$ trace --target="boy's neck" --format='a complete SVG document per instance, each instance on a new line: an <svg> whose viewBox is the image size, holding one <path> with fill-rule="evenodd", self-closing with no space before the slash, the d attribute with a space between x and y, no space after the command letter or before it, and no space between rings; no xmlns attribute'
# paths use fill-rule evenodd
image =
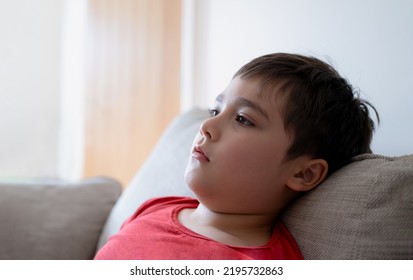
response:
<svg viewBox="0 0 413 280"><path fill-rule="evenodd" d="M183 209L179 214L179 220L184 226L197 233L222 243L234 246L261 246L267 244L271 238L274 221L274 212L272 215L236 214L221 213L212 211L200 203L196 209Z"/></svg>

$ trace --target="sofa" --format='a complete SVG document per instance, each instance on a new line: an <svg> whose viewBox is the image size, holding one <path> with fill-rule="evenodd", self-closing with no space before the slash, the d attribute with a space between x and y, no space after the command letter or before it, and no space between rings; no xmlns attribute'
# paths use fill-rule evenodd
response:
<svg viewBox="0 0 413 280"><path fill-rule="evenodd" d="M125 219L129 217L143 201L153 197L172 195L193 196L185 185L183 175L187 162L192 141L201 123L207 116L207 111L200 109L193 109L177 117L165 131L151 154L124 191L116 180L106 177L86 178L77 182L51 179L41 179L25 181L0 182L0 259L92 259L96 251L106 243L109 237L117 232ZM373 154L366 154L355 157L351 163L336 172L314 190L303 195L295 201L282 213L281 218L294 236L306 259L348 260L353 259L413 259L413 155L390 157Z"/></svg>

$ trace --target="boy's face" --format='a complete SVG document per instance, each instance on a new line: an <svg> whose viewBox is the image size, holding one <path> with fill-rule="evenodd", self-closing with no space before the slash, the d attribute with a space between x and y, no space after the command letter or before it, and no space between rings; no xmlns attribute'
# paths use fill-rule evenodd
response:
<svg viewBox="0 0 413 280"><path fill-rule="evenodd" d="M259 84L256 80L248 79L244 80L236 77L230 83L223 93L217 97L215 104L211 110L211 117L202 123L200 131L195 138L191 156L185 174L185 180L200 202L212 211L227 213L258 214L263 213L267 214L278 210L277 201L282 202L283 195L287 188L286 183L290 176L294 174L298 160L283 161L293 139L285 132L277 101L281 99L269 97L269 91L259 95Z"/></svg>

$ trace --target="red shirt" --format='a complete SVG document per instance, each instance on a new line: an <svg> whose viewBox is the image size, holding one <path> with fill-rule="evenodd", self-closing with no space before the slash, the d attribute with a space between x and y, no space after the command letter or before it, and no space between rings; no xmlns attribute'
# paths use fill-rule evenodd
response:
<svg viewBox="0 0 413 280"><path fill-rule="evenodd" d="M210 259L214 260L233 259L260 259L264 260L275 259L304 259L295 241L284 225L280 221L275 225L271 239L266 245L250 247L232 246L224 244L198 234L183 226L178 220L178 212L184 208L196 208L200 202L194 199L185 197L165 197L147 201L123 225L120 232L111 237L107 243L96 255L94 259L137 259L146 260L153 259L164 260L168 259L173 260L189 259L194 260L205 260Z"/></svg>

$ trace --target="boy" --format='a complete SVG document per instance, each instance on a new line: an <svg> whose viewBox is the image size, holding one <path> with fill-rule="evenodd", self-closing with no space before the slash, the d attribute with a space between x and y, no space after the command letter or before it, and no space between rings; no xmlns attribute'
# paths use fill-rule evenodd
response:
<svg viewBox="0 0 413 280"><path fill-rule="evenodd" d="M374 124L369 115L368 105L377 113L371 105L355 96L351 87L333 68L317 59L293 54L278 53L263 56L253 60L244 66L237 72L224 92L217 97L214 105L210 110L211 117L203 122L195 139L184 178L196 198L170 197L153 199L143 204L137 211L97 254L95 259L303 259L298 246L283 224L277 218L280 212L300 194L316 187L330 174L350 161L353 156L363 153L369 153Z"/></svg>

